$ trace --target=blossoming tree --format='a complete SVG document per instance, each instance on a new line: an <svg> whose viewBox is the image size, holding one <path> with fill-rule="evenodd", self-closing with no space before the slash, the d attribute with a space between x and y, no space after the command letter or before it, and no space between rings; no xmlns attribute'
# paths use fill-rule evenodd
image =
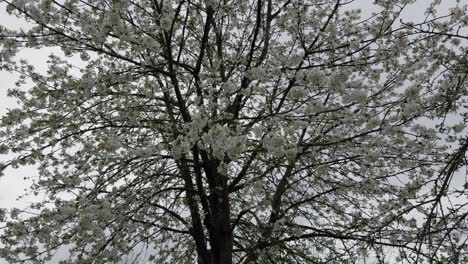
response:
<svg viewBox="0 0 468 264"><path fill-rule="evenodd" d="M18 83L8 91L20 104L1 118L0 152L9 158L0 168L36 165L39 175L32 178L31 195L39 195L32 208L3 211L0 229L0 256L10 262L45 263L58 251L65 247L69 255L60 263L113 263L124 262L225 264L236 263L357 263L361 261L412 263L462 263L468 254L466 184L460 169L466 165L467 137L464 123L467 118L467 7L457 1L433 2L413 21L404 15L415 1L399 0L356 1L348 0L27 0L1 0L8 12L28 21L33 27L24 31L0 27L0 69L18 73ZM22 48L60 47L62 55L50 55L47 72L37 71L28 61L16 59ZM360 12L359 3L370 5L371 12ZM71 58L82 60L84 66L77 69Z"/></svg>

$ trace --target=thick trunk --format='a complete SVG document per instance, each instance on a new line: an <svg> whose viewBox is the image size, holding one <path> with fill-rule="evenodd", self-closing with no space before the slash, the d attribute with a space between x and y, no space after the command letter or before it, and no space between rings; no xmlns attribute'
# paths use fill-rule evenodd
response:
<svg viewBox="0 0 468 264"><path fill-rule="evenodd" d="M233 236L230 220L230 209L229 192L227 182L227 176L219 173L218 171L219 161L209 161L204 167L210 188L209 200L211 215L208 226L207 225L211 249L210 251L211 255L211 264L232 264L232 258Z"/></svg>
<svg viewBox="0 0 468 264"><path fill-rule="evenodd" d="M210 241L212 256L212 264L232 264L232 256L233 236L230 224L230 216L229 199L224 195L221 197L212 198L212 220Z"/></svg>

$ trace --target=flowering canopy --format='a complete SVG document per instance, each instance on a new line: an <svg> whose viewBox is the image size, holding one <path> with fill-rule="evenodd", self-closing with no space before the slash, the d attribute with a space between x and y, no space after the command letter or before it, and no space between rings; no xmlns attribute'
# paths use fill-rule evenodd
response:
<svg viewBox="0 0 468 264"><path fill-rule="evenodd" d="M467 117L467 7L453 0L448 10L440 11L440 0L421 11L422 20L410 21L403 15L415 0L375 0L369 14L363 14L352 0L61 0L3 0L9 13L25 19L33 26L27 30L0 29L0 69L19 73L18 85L8 93L20 103L1 118L0 152L11 157L0 168L35 164L39 168L30 193L43 197L27 211L18 209L2 215L5 224L0 227L0 256L10 261L47 262L57 250L64 248L70 251L63 263L116 263L120 261L167 263L354 263L365 260L417 263L458 263L468 256L467 231L468 204L461 174L455 173L466 164L467 137L463 134ZM60 47L64 56L50 55L47 72L42 73L15 55L23 48ZM70 58L81 59L85 65L77 70Z"/></svg>

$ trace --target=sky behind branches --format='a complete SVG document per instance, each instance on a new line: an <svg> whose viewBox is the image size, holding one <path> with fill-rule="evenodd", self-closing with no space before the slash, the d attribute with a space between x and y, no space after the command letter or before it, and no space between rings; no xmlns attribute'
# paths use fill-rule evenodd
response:
<svg viewBox="0 0 468 264"><path fill-rule="evenodd" d="M7 176L0 178L0 207L6 208L17 207L23 207L35 197L23 199L22 201L16 201L15 198L22 193L30 182L23 180L24 177L33 175L38 172L33 167L29 166L14 170L9 168L5 173ZM46 63L48 55L52 52L58 55L62 55L61 51L57 49L44 49L38 50L26 49L20 52L19 57L26 59L32 64L41 72L46 71ZM18 77L14 74L0 71L1 88L0 89L0 115L5 113L7 109L15 107L15 102L6 97L7 89L14 86L14 81ZM415 4L407 9L403 15L403 18L415 20L419 20L423 19L423 11L429 2L425 0L420 0ZM0 25L4 26L11 29L28 26L25 22L13 17L7 15L4 10L4 4L0 4ZM374 1L363 0L356 0L354 6L363 10L362 16L366 17L374 11L370 4ZM71 59L76 64L81 62L77 59ZM442 13L447 10L440 10Z"/></svg>
<svg viewBox="0 0 468 264"><path fill-rule="evenodd" d="M29 166L14 170L8 168L5 173L5 177L0 178L0 208L10 208L16 206L22 207L28 203L28 198L17 202L16 197L23 193L24 189L29 185L29 181L25 181L24 177L36 174L34 167ZM39 49L41 50L29 49L24 49L19 53L19 57L28 60L40 72L44 72L48 69L46 63L49 54L53 53L56 55L63 56L62 50L55 48ZM15 85L15 81L18 76L4 71L0 71L0 115L5 114L8 108L14 108L16 105L15 101L7 97L7 90ZM10 29L18 29L20 28L27 29L29 26L27 22L23 20L7 14L5 11L5 3L0 3L0 25ZM402 18L412 20L420 20L424 18L423 10L426 9L431 1L419 0L403 11ZM362 18L368 17L373 12L379 11L372 4L373 0L357 0L349 7L362 9ZM82 62L77 58L68 58L69 62L72 61L74 65L78 65ZM447 9L440 8L438 12L447 12ZM0 155L0 161L2 160Z"/></svg>

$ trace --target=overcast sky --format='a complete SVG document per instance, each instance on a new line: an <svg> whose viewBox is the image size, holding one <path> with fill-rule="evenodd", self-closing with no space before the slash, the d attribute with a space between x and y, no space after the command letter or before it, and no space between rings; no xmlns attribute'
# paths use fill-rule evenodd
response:
<svg viewBox="0 0 468 264"><path fill-rule="evenodd" d="M29 184L23 180L24 176L34 175L36 173L33 167L24 167L16 170L7 169L5 173L5 177L0 178L0 207L24 206L28 200L23 200L23 202L18 202L15 198L22 193ZM13 99L6 97L7 89L13 87L17 75L0 70L0 115L4 114L8 108L12 108L16 105ZM26 49L19 53L20 57L26 59L32 64L41 72L46 71L46 62L51 51L56 55L61 55L60 49L46 49L40 50ZM5 4L0 2L0 25L4 26L10 29L27 28L28 26L26 22L15 17L8 15L5 11ZM417 20L423 18L423 12L430 1L426 0L419 0L405 11L402 17ZM373 0L358 0L353 3L353 7L361 8L363 12L362 17L368 16L371 12L375 12L372 7ZM80 60L75 60L74 64L80 63ZM0 155L0 162L2 158Z"/></svg>
<svg viewBox="0 0 468 264"><path fill-rule="evenodd" d="M20 194L27 185L22 179L26 175L34 173L34 168L23 168L16 170L7 169L5 172L5 176L0 178L0 207L7 208L14 206L22 206L14 200ZM7 109L15 107L15 101L6 97L7 89L14 86L15 79L17 78L17 75L0 70L0 115L4 115ZM7 14L4 9L5 5L4 3L0 3L0 25L4 26L11 29L15 29L25 25L25 23L18 19ZM35 59L38 56L43 56L41 51L24 51L24 56L28 56L35 65L36 63ZM0 161L4 160L4 157L0 156Z"/></svg>
<svg viewBox="0 0 468 264"><path fill-rule="evenodd" d="M25 207L32 198L27 198L20 201L16 201L16 197L18 197L29 184L28 182L23 180L24 177L33 175L37 173L34 167L29 166L14 170L9 168L5 172L5 176L0 178L0 208ZM12 99L5 96L8 88L13 87L16 78L15 74L8 73L4 71L0 71L0 115L4 114L8 108L13 108L16 104ZM60 55L60 50L49 49L45 50L37 50L27 49L20 52L20 57L28 60L40 71L45 71L47 58L49 53L53 51L56 55ZM27 27L27 23L9 15L4 10L5 4L0 3L0 25L4 26L11 29L16 29L20 27ZM406 10L404 14L405 18L417 20L422 18L425 8L430 1L426 0L419 0L416 4ZM363 9L363 17L372 12L371 0L357 0L354 5ZM0 156L0 162L6 158Z"/></svg>

